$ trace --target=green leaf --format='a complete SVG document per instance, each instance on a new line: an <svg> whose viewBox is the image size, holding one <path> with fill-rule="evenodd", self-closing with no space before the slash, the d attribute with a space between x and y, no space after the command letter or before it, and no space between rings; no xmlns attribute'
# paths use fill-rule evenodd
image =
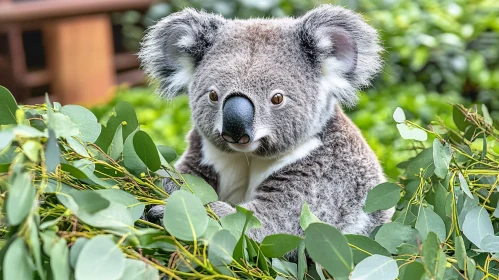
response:
<svg viewBox="0 0 499 280"><path fill-rule="evenodd" d="M82 190L80 191L73 191L71 195L76 203L78 204L80 211L83 210L91 214L93 214L106 208L110 206L110 201L104 198L95 191L93 190Z"/></svg>
<svg viewBox="0 0 499 280"><path fill-rule="evenodd" d="M54 279L55 280L69 280L70 278L69 255L69 251L65 239L60 238L51 249L51 253L50 264Z"/></svg>
<svg viewBox="0 0 499 280"><path fill-rule="evenodd" d="M393 259L389 257L380 255L372 255L365 259L360 262L354 269L350 278L352 280L377 280L381 279L386 280L396 279L399 274L397 262Z"/></svg>
<svg viewBox="0 0 499 280"><path fill-rule="evenodd" d="M53 113L49 115L48 124L47 124L49 128L53 130L55 133L57 138L62 137L67 138L73 136L78 136L80 133L77 126L73 122L69 117L61 113L55 112L53 112Z"/></svg>
<svg viewBox="0 0 499 280"><path fill-rule="evenodd" d="M473 196L469 188L468 184L466 180L460 171L459 173L458 171L458 177L460 184L460 186L462 190L466 195L472 199L473 199Z"/></svg>
<svg viewBox="0 0 499 280"><path fill-rule="evenodd" d="M159 280L159 272L155 267L140 260L126 259L125 262L125 270L123 276L120 280Z"/></svg>
<svg viewBox="0 0 499 280"><path fill-rule="evenodd" d="M87 109L81 106L77 105L64 105L60 110L61 113L69 117L76 126L80 132L76 136L84 142L88 142L92 143L96 141L100 134L101 130L101 126L93 113Z"/></svg>
<svg viewBox="0 0 499 280"><path fill-rule="evenodd" d="M400 199L401 195L401 188L397 185L393 183L386 182L376 186L376 187L369 191L367 197L366 202L363 209L366 213L371 213L380 210L384 210L389 209L397 204Z"/></svg>
<svg viewBox="0 0 499 280"><path fill-rule="evenodd" d="M247 220L246 213L239 211L238 212L231 214L221 218L220 222L223 228L228 230L239 240L243 232L243 230ZM261 224L256 217L252 216L248 222L247 226L247 230L253 228L260 228Z"/></svg>
<svg viewBox="0 0 499 280"><path fill-rule="evenodd" d="M297 265L294 263L284 261L276 258L272 258L272 267L277 271L286 275L297 277Z"/></svg>
<svg viewBox="0 0 499 280"><path fill-rule="evenodd" d="M17 237L9 246L3 260L3 279L28 280L33 279L33 270L31 262L30 255L27 249L24 241L21 237ZM0 89L1 92L1 86Z"/></svg>
<svg viewBox="0 0 499 280"><path fill-rule="evenodd" d="M40 232L39 234L43 242L43 250L46 255L51 256L52 249L58 241L60 238L56 233L55 231L51 230L45 230L44 232Z"/></svg>
<svg viewBox="0 0 499 280"><path fill-rule="evenodd" d="M428 208L425 208L420 205L419 211L415 227L419 231L419 235L422 241L426 240L426 238L429 232L433 232L436 233L440 240L445 240L446 236L446 230L445 225L442 219L435 212Z"/></svg>
<svg viewBox="0 0 499 280"><path fill-rule="evenodd" d="M458 262L458 265L460 269L464 270L465 268L465 264L467 256L466 251L466 249L463 238L461 235L457 235L456 234L454 244L455 242L455 256Z"/></svg>
<svg viewBox="0 0 499 280"><path fill-rule="evenodd" d="M103 189L95 191L104 198L110 201L118 203L126 207L132 217L133 221L135 221L139 219L144 211L145 205L141 203L131 194L121 190L117 189Z"/></svg>
<svg viewBox="0 0 499 280"><path fill-rule="evenodd" d="M305 249L306 247L304 239L303 241L302 239L298 247L298 261L297 266L298 280L303 280L305 277L306 272L307 274L307 261L305 253Z"/></svg>
<svg viewBox="0 0 499 280"><path fill-rule="evenodd" d="M104 280L119 279L124 274L125 268L125 257L117 245L112 240L110 236L100 235L93 238L84 245L77 259L75 270L75 278L79 280Z"/></svg>
<svg viewBox="0 0 499 280"><path fill-rule="evenodd" d="M197 197L201 200L203 204L207 204L213 202L218 201L218 196L213 187L208 184L204 179L188 174L183 174L182 176L186 182L180 188L187 191L192 191Z"/></svg>
<svg viewBox="0 0 499 280"><path fill-rule="evenodd" d="M17 123L16 116L16 111L18 108L17 104L14 97L6 87L0 86L0 125L16 124Z"/></svg>
<svg viewBox="0 0 499 280"><path fill-rule="evenodd" d="M46 274L44 270L43 269L42 262L41 247L40 240L38 234L37 219L39 219L39 217L33 216L32 223L31 221L30 228L30 234L29 238L30 242L30 248L33 254L33 255L35 262L36 269L41 279L44 280L46 279Z"/></svg>
<svg viewBox="0 0 499 280"><path fill-rule="evenodd" d="M481 242L484 237L488 235L494 235L493 226L488 213L486 209L480 206L476 206L467 213L462 227L462 230L465 236L475 245L480 248Z"/></svg>
<svg viewBox="0 0 499 280"><path fill-rule="evenodd" d="M197 239L206 231L208 224L208 220L207 213L200 199L188 192L182 190L178 190L171 195L168 200L164 210L163 225L168 232L177 238L182 240L191 241Z"/></svg>
<svg viewBox="0 0 499 280"><path fill-rule="evenodd" d="M121 101L116 105L114 114L108 121L106 127L102 131L99 137L95 143L104 151L107 151L119 126L119 125L123 125L122 131L123 133L123 139L127 139L130 134L137 130L139 126L137 116L133 107L130 103Z"/></svg>
<svg viewBox="0 0 499 280"><path fill-rule="evenodd" d="M383 225L376 234L375 239L379 244L388 250L391 254L397 254L397 247L402 244L405 243L411 244L417 246L418 235L418 231L414 229L409 226L398 223L392 222Z"/></svg>
<svg viewBox="0 0 499 280"><path fill-rule="evenodd" d="M419 255L419 248L411 244L403 243L397 247L397 254L400 255Z"/></svg>
<svg viewBox="0 0 499 280"><path fill-rule="evenodd" d="M405 139L410 140L425 141L429 138L428 137L427 133L423 130L419 128L415 127L409 127L407 124L403 123L399 123L396 125L402 138Z"/></svg>
<svg viewBox="0 0 499 280"><path fill-rule="evenodd" d="M89 239L81 237L79 238L77 238L75 242L73 244L70 249L69 255L69 259L71 267L75 268L76 266L77 261L82 249L89 241Z"/></svg>
<svg viewBox="0 0 499 280"><path fill-rule="evenodd" d="M344 236L347 238L349 245L352 250L354 264L358 264L364 259L372 255L376 255L391 256L389 252L383 247L375 241L367 236L359 235L348 234Z"/></svg>
<svg viewBox="0 0 499 280"><path fill-rule="evenodd" d="M439 178L444 179L447 175L448 170L451 159L451 149L450 147L446 142L443 146L441 143L438 139L434 139L433 146L433 156L435 168L435 173Z"/></svg>
<svg viewBox="0 0 499 280"><path fill-rule="evenodd" d="M482 104L481 109L482 107L482 112L484 119L485 123L491 126L493 125L493 121L489 113L488 109L485 104Z"/></svg>
<svg viewBox="0 0 499 280"><path fill-rule="evenodd" d="M406 118L405 114L402 108L398 107L397 107L393 114L393 118L397 123L401 123L405 122Z"/></svg>
<svg viewBox="0 0 499 280"><path fill-rule="evenodd" d="M487 235L481 241L479 248L481 248L483 251L493 253L499 253L499 236Z"/></svg>
<svg viewBox="0 0 499 280"><path fill-rule="evenodd" d="M177 158L177 154L173 148L163 145L157 145L157 148L160 153L169 164Z"/></svg>
<svg viewBox="0 0 499 280"><path fill-rule="evenodd" d="M53 130L49 128L49 135L45 150L45 161L46 167L48 172L55 172L56 169L60 162L60 151L57 143L57 139Z"/></svg>
<svg viewBox="0 0 499 280"><path fill-rule="evenodd" d="M8 191L6 205L6 211L9 222L12 225L18 225L25 219L28 214L32 209L35 202L36 191L35 187L31 184L31 177L30 173L26 172L21 172L20 170L16 170L14 175L12 176L11 181L10 187Z"/></svg>
<svg viewBox="0 0 499 280"><path fill-rule="evenodd" d="M39 141L27 140L22 146L23 151L26 156L27 156L29 160L35 163L38 163L40 158L40 152L43 148ZM1 138L1 134L0 132L0 136Z"/></svg>
<svg viewBox="0 0 499 280"><path fill-rule="evenodd" d="M300 218L300 224L301 228L305 231L310 224L313 223L317 223L321 222L311 211L307 202L304 202L301 213Z"/></svg>
<svg viewBox="0 0 499 280"><path fill-rule="evenodd" d="M12 144L10 143L14 140L15 136L15 135L13 130L9 130L5 129L7 130L0 131L0 152L1 152L6 148Z"/></svg>
<svg viewBox="0 0 499 280"><path fill-rule="evenodd" d="M420 153L414 158L410 162L406 170L406 173L409 180L419 180L419 174L421 174L424 179L429 178L434 172L435 167L433 157L433 148L427 148Z"/></svg>
<svg viewBox="0 0 499 280"><path fill-rule="evenodd" d="M302 240L302 237L286 234L276 234L270 235L265 237L262 242L260 247L264 255L269 258L280 257L284 256L284 254L293 250L299 245Z"/></svg>
<svg viewBox="0 0 499 280"><path fill-rule="evenodd" d="M408 264L401 267L399 276L399 280L421 280L423 276L425 273L424 266L422 263L418 262L412 262Z"/></svg>
<svg viewBox="0 0 499 280"><path fill-rule="evenodd" d="M432 232L430 232L427 237L423 244L422 254L424 266L426 267L426 271L428 275L432 279L443 279L447 263L446 256L440 248L440 242L436 234Z"/></svg>
<svg viewBox="0 0 499 280"><path fill-rule="evenodd" d="M124 141L123 136L122 125L120 124L117 129L115 133L112 141L110 145L109 146L107 153L112 159L117 160L118 160L123 152L124 146Z"/></svg>
<svg viewBox="0 0 499 280"><path fill-rule="evenodd" d="M90 157L90 156L87 151L85 146L81 143L76 138L72 137L69 137L65 139L67 143L71 148L75 152L80 155L84 157Z"/></svg>
<svg viewBox="0 0 499 280"><path fill-rule="evenodd" d="M138 176L142 173L146 173L148 168L153 172L161 168L161 164L159 154L157 149L154 143L147 133L141 131L137 131L133 133L126 139L123 150L124 162L125 167L132 173Z"/></svg>
<svg viewBox="0 0 499 280"><path fill-rule="evenodd" d="M237 241L233 235L227 230L222 230L215 233L209 242L208 253L208 258L211 264L215 266L229 265L233 260L232 256L236 245Z"/></svg>
<svg viewBox="0 0 499 280"><path fill-rule="evenodd" d="M329 225L321 223L311 223L305 231L305 242L307 251L312 259L320 264L334 277L340 279L347 279L353 267L353 256L346 238L335 228Z"/></svg>

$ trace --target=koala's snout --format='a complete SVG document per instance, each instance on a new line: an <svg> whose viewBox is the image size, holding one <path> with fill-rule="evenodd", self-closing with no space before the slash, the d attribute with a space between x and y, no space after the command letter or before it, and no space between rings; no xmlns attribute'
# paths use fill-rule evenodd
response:
<svg viewBox="0 0 499 280"><path fill-rule="evenodd" d="M238 95L228 96L223 105L223 124L221 137L228 143L248 144L253 138L253 133L254 105L247 97Z"/></svg>

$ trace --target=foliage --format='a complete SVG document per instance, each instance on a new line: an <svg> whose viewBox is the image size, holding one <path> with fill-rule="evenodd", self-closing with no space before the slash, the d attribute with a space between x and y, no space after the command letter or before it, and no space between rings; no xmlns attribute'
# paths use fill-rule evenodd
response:
<svg viewBox="0 0 499 280"><path fill-rule="evenodd" d="M375 230L370 237L341 233L333 226L320 222L305 203L300 220L305 237L282 234L269 236L260 244L247 237L245 233L252 228L261 226L251 211L238 207L236 213L219 219L211 210L208 203L218 199L209 184L198 178L178 173L169 163L173 158L171 151L155 144L139 126L135 112L128 102L118 102L105 126L99 125L95 116L83 107L48 102L43 105L17 107L10 93L0 86L0 100L12 114L1 115L0 145L1 229L2 248L0 252L1 272L4 279L70 279L73 274L78 279L158 279L162 275L176 279L184 278L319 279L423 279L497 279L499 252L497 234L499 230L499 129L484 106L467 109L460 105L453 106L453 126L447 126L441 119L425 128L410 120L410 116L399 107L393 115L392 125L406 126L400 132L405 139L420 138L421 132L434 144L426 149L422 142L414 141L416 156L398 165L406 171L397 184L389 183L381 184L369 193L365 208L368 213L396 206L395 220ZM162 227L142 219L144 209L154 204L166 204ZM162 188L162 178L172 178L182 189L169 196ZM283 256L293 250L294 263Z"/></svg>

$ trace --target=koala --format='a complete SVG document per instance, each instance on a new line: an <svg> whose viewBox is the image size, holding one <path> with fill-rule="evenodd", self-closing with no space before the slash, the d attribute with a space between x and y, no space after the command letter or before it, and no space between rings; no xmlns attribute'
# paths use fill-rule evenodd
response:
<svg viewBox="0 0 499 280"><path fill-rule="evenodd" d="M334 226L344 233L368 235L375 227L391 220L393 209L366 214L362 209L368 192L377 185L386 181L384 174L375 154L366 142L359 130L345 114L341 107L353 107L357 100L357 90L369 85L372 78L382 67L380 56L382 50L377 33L358 14L338 6L322 5L297 18L232 20L210 13L188 9L172 14L155 24L144 37L139 55L144 71L158 83L157 94L167 98L172 98L183 92L187 92L192 113L192 129L187 137L188 148L175 165L179 172L201 177L215 189L221 201L211 203L210 207L220 217L236 212L234 205L239 205L254 212L263 227L247 232L251 238L259 242L267 235L281 233L304 235L299 223L302 206L307 201L312 212L321 220ZM148 212L147 219L157 222L163 213L163 206L155 206ZM173 183L165 182L167 191L174 191Z"/></svg>

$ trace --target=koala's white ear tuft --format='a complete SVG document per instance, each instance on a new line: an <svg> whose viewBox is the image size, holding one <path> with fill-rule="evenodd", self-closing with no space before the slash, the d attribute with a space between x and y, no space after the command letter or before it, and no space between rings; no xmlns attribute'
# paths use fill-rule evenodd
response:
<svg viewBox="0 0 499 280"><path fill-rule="evenodd" d="M321 69L324 76L321 83L326 89L336 96L339 101L345 105L350 106L356 105L357 97L356 90L369 85L372 78L381 68L382 64L380 54L383 50L379 42L379 38L376 31L363 20L360 15L341 7L326 4L312 10L299 19L299 25L298 30L302 48L310 62Z"/></svg>
<svg viewBox="0 0 499 280"><path fill-rule="evenodd" d="M203 12L199 12L193 9L185 9L180 12L169 15L157 23L149 29L141 44L141 48L138 55L141 62L142 67L152 80L158 83L157 93L168 98L174 97L187 88L192 78L195 68L202 59L204 55L213 44L216 36L221 26L225 23L225 19L220 16Z"/></svg>

